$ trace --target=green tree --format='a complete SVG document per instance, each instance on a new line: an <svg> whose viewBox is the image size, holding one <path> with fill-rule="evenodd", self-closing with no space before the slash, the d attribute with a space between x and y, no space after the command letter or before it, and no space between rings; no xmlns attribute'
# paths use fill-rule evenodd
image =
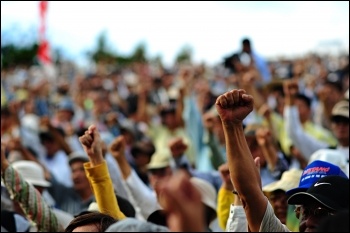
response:
<svg viewBox="0 0 350 233"><path fill-rule="evenodd" d="M2 67L5 69L21 65L24 66L28 66L28 67L34 64L37 64L37 60L36 55L37 57L38 44L36 43L31 44L33 45L28 45L24 47L19 47L12 43L8 44L1 47L2 61Z"/></svg>
<svg viewBox="0 0 350 233"><path fill-rule="evenodd" d="M175 59L175 61L177 64L186 63L191 63L192 61L192 48L189 46L187 45L183 47L178 54Z"/></svg>

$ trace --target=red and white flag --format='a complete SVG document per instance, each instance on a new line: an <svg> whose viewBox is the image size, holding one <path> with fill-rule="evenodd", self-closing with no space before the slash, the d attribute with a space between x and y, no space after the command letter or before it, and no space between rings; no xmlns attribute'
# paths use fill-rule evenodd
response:
<svg viewBox="0 0 350 233"><path fill-rule="evenodd" d="M52 62L51 57L50 46L48 41L46 37L46 17L48 5L48 1L40 1L39 4L40 21L39 36L39 46L37 54L40 63L44 64L49 64Z"/></svg>

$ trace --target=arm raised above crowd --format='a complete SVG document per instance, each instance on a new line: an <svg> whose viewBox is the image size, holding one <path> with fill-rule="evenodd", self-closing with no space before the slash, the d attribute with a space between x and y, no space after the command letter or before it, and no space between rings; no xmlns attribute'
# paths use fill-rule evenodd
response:
<svg viewBox="0 0 350 233"><path fill-rule="evenodd" d="M245 138L243 127L243 121L249 113L253 110L254 102L253 97L246 94L245 90L241 89L234 89L219 96L216 101L216 107L222 121L226 142L227 158L232 182L242 201L246 214L249 227L251 231L259 231L260 225L266 210L267 200L261 189L260 174L255 164Z"/></svg>
<svg viewBox="0 0 350 233"><path fill-rule="evenodd" d="M102 141L99 133L95 125L91 125L85 133L84 135L79 138L79 142L80 141L85 151L89 158L90 162L84 164L85 171L91 185L93 189L97 204L101 212L109 215L119 220L125 218L125 215L121 211L119 207L115 193L114 194L113 184L109 174L107 164L103 157L102 150Z"/></svg>

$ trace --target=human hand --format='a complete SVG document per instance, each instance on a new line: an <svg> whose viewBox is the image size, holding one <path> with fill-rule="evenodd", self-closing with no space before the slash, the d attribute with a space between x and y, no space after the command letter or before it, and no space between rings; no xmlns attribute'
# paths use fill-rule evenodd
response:
<svg viewBox="0 0 350 233"><path fill-rule="evenodd" d="M258 110L258 114L261 116L262 116L267 119L269 119L271 116L272 111L268 105L269 104L264 103Z"/></svg>
<svg viewBox="0 0 350 233"><path fill-rule="evenodd" d="M264 127L261 127L257 129L255 133L256 139L259 145L260 146L264 146L268 143L271 142L271 137L272 135L270 130Z"/></svg>
<svg viewBox="0 0 350 233"><path fill-rule="evenodd" d="M83 136L79 137L79 140L82 145L84 150L88 156L92 165L97 165L101 163L104 159L103 160L102 145L102 141L100 137L100 135L95 125L90 125L88 129L89 130L86 130Z"/></svg>
<svg viewBox="0 0 350 233"><path fill-rule="evenodd" d="M212 111L211 112L210 110L205 113L204 114L202 118L204 127L210 132L213 132L215 119L216 116L214 115Z"/></svg>
<svg viewBox="0 0 350 233"><path fill-rule="evenodd" d="M23 144L22 146L21 139L17 137L16 138L12 138L8 141L7 146L7 148L9 151L14 150L21 151L23 148Z"/></svg>
<svg viewBox="0 0 350 233"><path fill-rule="evenodd" d="M159 199L162 206L167 215L167 221L170 231L175 232L203 232L207 229L205 228L204 211L204 206L201 200L201 194L191 182L190 183L189 176L185 173L181 171L174 175L170 178L169 182L163 183L161 195Z"/></svg>
<svg viewBox="0 0 350 233"><path fill-rule="evenodd" d="M230 173L228 163L223 163L225 164L220 165L218 169L221 178L223 182L222 185L223 188L227 190L232 191L234 190L234 186L233 185L230 177Z"/></svg>
<svg viewBox="0 0 350 233"><path fill-rule="evenodd" d="M217 98L216 103L216 108L218 112L224 126L234 124L241 124L242 122L249 113L252 112L253 108L254 101L252 96L246 94L245 90L241 89L234 89L221 95Z"/></svg>
<svg viewBox="0 0 350 233"><path fill-rule="evenodd" d="M125 137L121 135L117 137L116 137L112 142L109 147L109 150L111 154L116 160L120 160L124 158L125 158L125 151L126 143L124 138Z"/></svg>
<svg viewBox="0 0 350 233"><path fill-rule="evenodd" d="M173 138L169 141L168 146L171 152L173 157L176 158L182 156L185 152L187 150L188 146L181 137L175 137L177 138Z"/></svg>
<svg viewBox="0 0 350 233"><path fill-rule="evenodd" d="M286 97L293 97L297 95L299 91L299 87L297 81L295 80L287 80L283 82L283 90Z"/></svg>

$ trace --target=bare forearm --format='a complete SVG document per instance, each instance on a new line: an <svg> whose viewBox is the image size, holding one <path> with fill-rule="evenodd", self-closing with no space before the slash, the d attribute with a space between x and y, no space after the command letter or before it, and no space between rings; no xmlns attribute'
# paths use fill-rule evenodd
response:
<svg viewBox="0 0 350 233"><path fill-rule="evenodd" d="M264 145L261 145L260 147L267 162L269 169L273 171L275 168L277 161L277 152L273 146L272 144L268 143Z"/></svg>
<svg viewBox="0 0 350 233"><path fill-rule="evenodd" d="M127 160L124 158L120 158L115 160L117 161L117 162L119 166L124 180L125 180L130 176L131 172L131 167Z"/></svg>
<svg viewBox="0 0 350 233"><path fill-rule="evenodd" d="M235 188L239 195L244 207L249 225L249 228L253 231L258 231L266 209L267 202L261 190L261 185L260 176L244 136L243 128L242 124L236 124L236 125L229 127L224 126L224 130L226 139L227 156L230 172L231 179Z"/></svg>
<svg viewBox="0 0 350 233"><path fill-rule="evenodd" d="M254 161L249 148L246 142L245 138L242 124L238 124L230 126L224 126L225 139L229 141L226 142L227 158L229 166L231 179L234 183L235 188L240 194L244 195L250 192L251 188L257 184L259 184L260 177L255 166ZM244 175L240 174L243 166L245 168ZM247 182L247 178L249 178L249 182ZM245 174L251 174L248 176Z"/></svg>

